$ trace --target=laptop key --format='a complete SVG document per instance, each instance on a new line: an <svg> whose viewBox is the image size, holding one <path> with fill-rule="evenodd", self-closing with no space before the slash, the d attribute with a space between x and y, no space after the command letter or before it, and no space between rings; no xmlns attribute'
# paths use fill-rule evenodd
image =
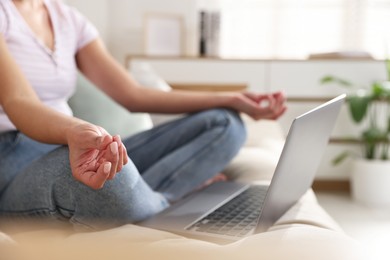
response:
<svg viewBox="0 0 390 260"><path fill-rule="evenodd" d="M233 236L242 236L247 233L255 227L260 211L260 207L262 199L265 195L265 191L257 186L253 186L236 197L199 221L188 228L188 229L203 232L215 233Z"/></svg>

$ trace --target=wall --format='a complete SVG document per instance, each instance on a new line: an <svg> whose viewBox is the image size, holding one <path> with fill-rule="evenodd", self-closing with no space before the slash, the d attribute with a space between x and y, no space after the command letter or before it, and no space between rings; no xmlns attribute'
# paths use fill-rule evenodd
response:
<svg viewBox="0 0 390 260"><path fill-rule="evenodd" d="M126 55L131 54L143 54L143 39L144 41L143 26L144 18L147 13L154 13L173 14L182 16L184 20L185 35L184 50L184 55L196 55L198 52L198 10L201 8L216 8L218 0L124 0L66 0L68 4L74 6L93 22L98 29L106 43L110 51L119 62L123 63Z"/></svg>
<svg viewBox="0 0 390 260"><path fill-rule="evenodd" d="M195 41L197 24L196 5L196 0L165 0L161 1L151 0L117 0L115 1L110 1L108 12L110 18L109 25L109 38L108 45L111 52L117 59L123 63L125 56L130 53L135 54L139 54L143 52L143 23L145 14L152 13L177 14L183 16L186 30L185 54L192 54L196 53L196 46Z"/></svg>
<svg viewBox="0 0 390 260"><path fill-rule="evenodd" d="M102 38L106 43L108 39L108 32L110 31L109 24L109 17L108 6L110 1L106 0L67 0L66 3L76 8L83 14L96 26L99 31ZM117 3L121 1L116 0Z"/></svg>

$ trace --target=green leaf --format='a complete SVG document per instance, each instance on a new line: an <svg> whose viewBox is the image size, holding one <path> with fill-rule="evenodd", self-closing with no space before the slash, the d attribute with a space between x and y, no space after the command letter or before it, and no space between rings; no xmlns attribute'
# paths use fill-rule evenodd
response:
<svg viewBox="0 0 390 260"><path fill-rule="evenodd" d="M344 86L349 86L347 87L352 86L352 83L346 80L340 79L338 79L338 83Z"/></svg>
<svg viewBox="0 0 390 260"><path fill-rule="evenodd" d="M384 95L385 91L384 87L383 86L380 82L374 82L372 85L372 89L374 96L375 97L379 97L383 95Z"/></svg>
<svg viewBox="0 0 390 260"><path fill-rule="evenodd" d="M374 98L380 98L384 99L387 98L387 100L390 96L390 82L386 81L378 82L379 81L372 83L372 90Z"/></svg>
<svg viewBox="0 0 390 260"><path fill-rule="evenodd" d="M332 161L333 166L334 165L337 165L341 163L348 157L351 155L349 151L344 151L344 152L335 157Z"/></svg>
<svg viewBox="0 0 390 260"><path fill-rule="evenodd" d="M351 87L353 85L352 83L348 81L334 76L328 75L322 78L320 82L323 84L335 83L345 87Z"/></svg>
<svg viewBox="0 0 390 260"><path fill-rule="evenodd" d="M380 83L383 89L383 90L384 94L383 92L384 97L389 98L390 96L390 81L383 81Z"/></svg>
<svg viewBox="0 0 390 260"><path fill-rule="evenodd" d="M371 127L367 129L367 130L363 132L362 137L365 142L370 143L375 143L380 142L385 140L387 135L377 127Z"/></svg>
<svg viewBox="0 0 390 260"><path fill-rule="evenodd" d="M371 159L369 160L375 159L376 155L376 145L373 143L369 143L365 144L365 158L367 159Z"/></svg>
<svg viewBox="0 0 390 260"><path fill-rule="evenodd" d="M387 120L387 134L390 134L390 116Z"/></svg>
<svg viewBox="0 0 390 260"><path fill-rule="evenodd" d="M378 151L378 147L382 144L388 142L387 133L376 127L371 127L362 133L362 138L365 143L365 147L366 157L368 159L375 159L376 157L376 152Z"/></svg>
<svg viewBox="0 0 390 260"><path fill-rule="evenodd" d="M383 145L381 157L382 160L388 160L389 158L389 147L388 143L384 143Z"/></svg>
<svg viewBox="0 0 390 260"><path fill-rule="evenodd" d="M333 76L328 75L326 76L325 76L320 80L321 84L325 84L334 82L335 80Z"/></svg>
<svg viewBox="0 0 390 260"><path fill-rule="evenodd" d="M348 101L350 111L354 122L359 123L363 120L367 113L367 111L369 104L371 100L371 97L364 95L352 95L354 96L349 96Z"/></svg>

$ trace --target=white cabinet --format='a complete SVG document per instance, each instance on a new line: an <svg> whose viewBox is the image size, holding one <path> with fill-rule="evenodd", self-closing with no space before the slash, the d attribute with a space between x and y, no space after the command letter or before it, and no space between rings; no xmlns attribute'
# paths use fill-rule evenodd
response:
<svg viewBox="0 0 390 260"><path fill-rule="evenodd" d="M368 85L376 80L385 80L387 76L384 61L355 60L357 61L332 60L287 61L263 60L243 60L203 58L150 58L149 57L130 57L127 64L132 67L146 62L153 67L157 74L170 83L179 83L200 84L204 83L211 84L232 84L236 83L240 84L245 83L251 90L260 91L269 91L284 90L289 98L318 98L331 97L339 94L345 92L345 90L337 86L332 85L320 86L320 79L326 75L333 75L341 77L361 85Z"/></svg>
<svg viewBox="0 0 390 260"><path fill-rule="evenodd" d="M253 89L260 91L267 91L265 84L266 62L236 61L229 61L213 59L164 59L162 58L156 59L135 58L131 60L131 67L140 65L141 63L147 62L154 69L156 73L170 83L189 84L216 84L220 85L227 84L244 84Z"/></svg>
<svg viewBox="0 0 390 260"><path fill-rule="evenodd" d="M334 85L320 85L320 79L326 75L331 75L338 76L355 83L364 86L369 86L374 80L386 80L386 72L384 62L378 61L353 61L331 60L314 61L271 61L270 64L269 74L271 90L284 89L289 97L305 97L309 98L322 97L331 97L345 92L346 90Z"/></svg>

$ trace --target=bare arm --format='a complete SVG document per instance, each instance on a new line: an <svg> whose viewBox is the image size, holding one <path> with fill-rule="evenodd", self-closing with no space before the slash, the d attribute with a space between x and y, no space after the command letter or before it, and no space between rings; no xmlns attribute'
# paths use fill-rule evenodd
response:
<svg viewBox="0 0 390 260"><path fill-rule="evenodd" d="M2 35L0 33L0 104L10 119L17 129L33 139L44 143L63 144L69 145L70 153L70 161L73 175L76 179L93 188L101 188L107 179L112 179L115 175L127 161L126 152L118 136L112 137L103 129L99 127L88 123L79 119L68 116L53 110L42 103L24 76L8 50Z"/></svg>
<svg viewBox="0 0 390 260"><path fill-rule="evenodd" d="M34 139L46 143L67 144L66 138L68 130L76 125L83 123L81 120L64 115L45 106L39 99L15 62L8 51L6 44L2 36L0 35L0 97L0 103L8 116L15 126L22 132Z"/></svg>
<svg viewBox="0 0 390 260"><path fill-rule="evenodd" d="M130 111L137 112L179 113L186 113L218 107L222 107L231 108L246 113L255 119L270 118L277 118L285 111L284 101L284 97L280 92L276 95L258 95L251 93L221 93L177 91L166 92L139 86L137 82L131 77L127 71L112 58L100 40L96 40L80 50L77 56L77 60L79 68L88 78L106 93L124 107ZM261 106L260 102L265 99L269 100L269 106Z"/></svg>

